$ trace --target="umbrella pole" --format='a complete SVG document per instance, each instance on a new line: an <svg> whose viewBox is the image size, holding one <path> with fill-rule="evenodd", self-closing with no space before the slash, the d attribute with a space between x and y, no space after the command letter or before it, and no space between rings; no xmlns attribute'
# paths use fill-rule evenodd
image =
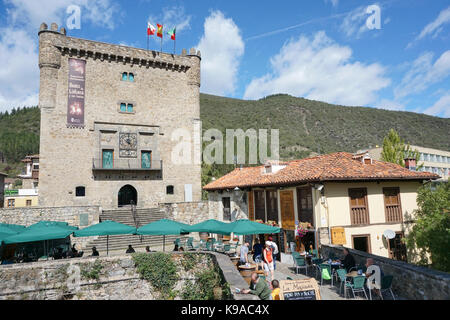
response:
<svg viewBox="0 0 450 320"><path fill-rule="evenodd" d="M109 256L109 235L107 235L107 256Z"/></svg>
<svg viewBox="0 0 450 320"><path fill-rule="evenodd" d="M163 252L165 252L165 235L163 235Z"/></svg>

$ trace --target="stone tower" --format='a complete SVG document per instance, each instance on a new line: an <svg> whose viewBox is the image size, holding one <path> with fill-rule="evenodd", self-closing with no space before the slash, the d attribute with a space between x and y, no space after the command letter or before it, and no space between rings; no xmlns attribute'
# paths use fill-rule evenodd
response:
<svg viewBox="0 0 450 320"><path fill-rule="evenodd" d="M39 56L40 78L39 106L41 111L39 206L69 206L98 205L104 208L112 208L133 203L140 207L151 207L163 202L197 201L201 199L200 130L200 52L193 49L183 50L181 55L170 54L70 37L66 35L66 30L52 23L49 30L44 22L39 30ZM173 161L180 141L192 143L184 155L189 154L190 161ZM182 138L179 132L186 133Z"/></svg>

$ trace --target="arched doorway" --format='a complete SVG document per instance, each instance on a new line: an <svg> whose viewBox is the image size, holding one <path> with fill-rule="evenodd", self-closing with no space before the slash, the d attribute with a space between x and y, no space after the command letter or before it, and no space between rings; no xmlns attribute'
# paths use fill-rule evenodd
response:
<svg viewBox="0 0 450 320"><path fill-rule="evenodd" d="M125 185L119 190L118 195L118 206L120 207L133 204L137 206L137 192L135 188L133 186L129 185Z"/></svg>

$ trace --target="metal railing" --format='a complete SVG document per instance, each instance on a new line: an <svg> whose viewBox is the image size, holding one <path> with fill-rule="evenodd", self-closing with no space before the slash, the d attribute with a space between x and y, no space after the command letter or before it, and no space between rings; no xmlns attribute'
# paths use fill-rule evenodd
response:
<svg viewBox="0 0 450 320"><path fill-rule="evenodd" d="M144 162L139 158L114 158L112 162L107 162L102 159L97 159L93 158L93 170L149 170L147 171L156 170L162 170L162 160L155 160L148 162Z"/></svg>

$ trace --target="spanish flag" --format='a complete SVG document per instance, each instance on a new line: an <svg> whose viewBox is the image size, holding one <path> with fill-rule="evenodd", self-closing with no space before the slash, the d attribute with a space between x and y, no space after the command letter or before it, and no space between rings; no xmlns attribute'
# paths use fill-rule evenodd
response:
<svg viewBox="0 0 450 320"><path fill-rule="evenodd" d="M157 36L161 38L163 37L163 26L159 24L157 24Z"/></svg>

